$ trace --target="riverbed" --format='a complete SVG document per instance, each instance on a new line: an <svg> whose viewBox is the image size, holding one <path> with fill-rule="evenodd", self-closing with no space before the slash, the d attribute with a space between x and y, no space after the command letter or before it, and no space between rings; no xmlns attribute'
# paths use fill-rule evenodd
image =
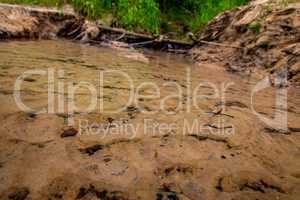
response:
<svg viewBox="0 0 300 200"><path fill-rule="evenodd" d="M145 50L141 51L119 47L107 48L63 40L37 40L35 41L12 41L0 43L0 172L0 196L15 198L23 195L24 199L196 199L295 199L299 196L300 170L300 89L292 86L276 88L270 85L268 79L251 75L229 73L221 66L205 64L195 64L186 55L165 53Z"/></svg>

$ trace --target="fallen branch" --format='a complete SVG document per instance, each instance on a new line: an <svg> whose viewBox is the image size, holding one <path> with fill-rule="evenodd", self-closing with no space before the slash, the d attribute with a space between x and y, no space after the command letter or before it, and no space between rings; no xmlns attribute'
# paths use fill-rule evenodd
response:
<svg viewBox="0 0 300 200"><path fill-rule="evenodd" d="M146 39L155 39L153 38L155 37L144 34L136 33L129 31L123 30L125 29L115 28L109 27L101 25L98 25L98 26L101 32L103 30L112 32L124 34L124 36L127 35L141 38Z"/></svg>
<svg viewBox="0 0 300 200"><path fill-rule="evenodd" d="M123 33L121 36L116 39L116 41L121 40L126 34L127 33Z"/></svg>
<svg viewBox="0 0 300 200"><path fill-rule="evenodd" d="M178 49L168 49L168 52L176 53L181 54L185 54L189 51L188 50Z"/></svg>
<svg viewBox="0 0 300 200"><path fill-rule="evenodd" d="M194 44L194 42L189 42L178 40L168 39L164 39L164 37L161 41L161 42L168 43L176 44L181 45L186 45L193 46Z"/></svg>
<svg viewBox="0 0 300 200"><path fill-rule="evenodd" d="M187 42L183 41L170 39L164 38L164 36L155 37L155 36L145 34L137 33L118 28L114 28L101 25L96 25L99 27L100 31L107 31L122 34L119 38L115 39L118 40L119 40L126 37L129 38L137 38L143 41L135 43L130 44L130 45L134 46L147 45L145 44L156 43L164 43L183 46L188 46L192 47L194 43Z"/></svg>
<svg viewBox="0 0 300 200"><path fill-rule="evenodd" d="M211 45L220 46L224 47L235 48L241 49L243 48L238 46L232 45L222 44L220 43L212 42L201 40L197 41L200 43Z"/></svg>
<svg viewBox="0 0 300 200"><path fill-rule="evenodd" d="M156 41L154 40L149 40L151 41L147 41L135 43L132 43L129 45L134 46L138 46L143 45L150 44Z"/></svg>

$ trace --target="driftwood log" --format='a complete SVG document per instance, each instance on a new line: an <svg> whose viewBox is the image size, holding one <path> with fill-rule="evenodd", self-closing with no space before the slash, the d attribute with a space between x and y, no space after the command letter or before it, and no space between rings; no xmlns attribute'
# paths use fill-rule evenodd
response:
<svg viewBox="0 0 300 200"><path fill-rule="evenodd" d="M185 49L189 49L193 46L194 42L188 42L179 40L175 40L169 39L161 35L157 36L147 35L148 34L137 33L129 31L119 28L114 28L101 25L98 25L99 29L100 29L100 33L97 39L102 40L108 39L109 40L119 41L127 43L131 46L137 48L141 47L148 48L160 49L164 50Z"/></svg>

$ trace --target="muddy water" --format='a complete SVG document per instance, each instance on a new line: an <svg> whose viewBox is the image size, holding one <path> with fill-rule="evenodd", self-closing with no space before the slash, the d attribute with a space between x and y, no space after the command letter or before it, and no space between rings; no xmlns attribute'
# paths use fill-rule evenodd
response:
<svg viewBox="0 0 300 200"><path fill-rule="evenodd" d="M251 103L251 93L262 84L259 77L231 74L225 71L222 67L210 65L194 65L192 61L182 55L175 55L153 52L140 52L132 50L115 48L110 49L63 41L17 41L0 43L0 118L1 122L0 133L0 198L43 199L275 199L295 199L299 196L300 170L300 107L300 96L299 89L290 87L285 90L268 87L256 92ZM279 112L281 117L287 112L288 133L278 130L276 125L284 123L282 118L272 124L274 115ZM283 99L285 92L287 93L287 108L276 105L276 93L279 99ZM16 80L21 79L19 89ZM263 117L270 119L264 123ZM32 109L25 113L26 107Z"/></svg>

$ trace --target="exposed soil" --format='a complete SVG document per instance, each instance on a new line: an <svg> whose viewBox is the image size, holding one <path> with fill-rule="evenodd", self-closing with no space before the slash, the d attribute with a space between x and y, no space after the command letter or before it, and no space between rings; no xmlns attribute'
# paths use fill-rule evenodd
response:
<svg viewBox="0 0 300 200"><path fill-rule="evenodd" d="M53 39L55 38L64 31L66 26L74 26L74 29L84 23L84 20L78 17L72 12L60 11L52 9L24 6L11 5L5 4L0 4L0 39L33 39L37 38L48 39ZM72 29L69 31L73 31Z"/></svg>
<svg viewBox="0 0 300 200"><path fill-rule="evenodd" d="M300 4L295 2L287 5L273 1L254 1L249 5L227 11L218 16L208 24L199 37L202 40L216 42L224 46L209 45L200 43L190 52L195 60L201 63L216 63L225 66L229 72L246 74L266 72L265 74L273 74L287 69L287 78L296 85L300 84L300 16Z"/></svg>

